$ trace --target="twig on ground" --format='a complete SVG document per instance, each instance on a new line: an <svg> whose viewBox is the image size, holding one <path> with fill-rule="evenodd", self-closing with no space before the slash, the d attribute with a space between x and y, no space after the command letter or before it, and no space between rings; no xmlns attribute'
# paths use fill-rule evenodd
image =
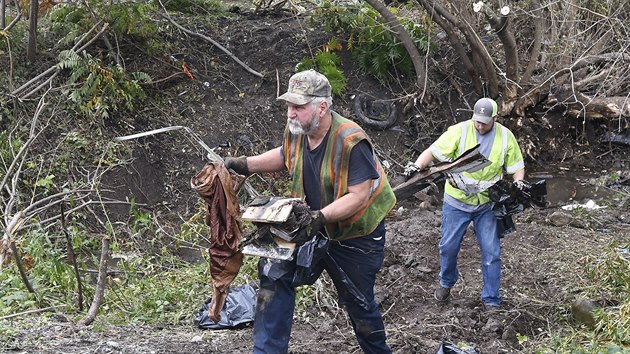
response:
<svg viewBox="0 0 630 354"><path fill-rule="evenodd" d="M21 316L24 315L38 313L44 312L55 309L66 305L54 305L56 306L51 306L43 308L30 310L18 313L16 313L0 317L0 320L3 320Z"/></svg>

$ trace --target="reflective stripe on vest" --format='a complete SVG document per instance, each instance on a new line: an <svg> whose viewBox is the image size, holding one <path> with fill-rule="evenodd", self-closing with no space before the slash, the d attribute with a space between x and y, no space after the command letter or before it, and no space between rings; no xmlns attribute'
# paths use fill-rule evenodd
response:
<svg viewBox="0 0 630 354"><path fill-rule="evenodd" d="M465 145L468 134L470 127L473 123L469 120L462 123L461 126L462 133L461 134L459 146L459 152L458 156L461 156L466 150ZM508 138L507 129L500 125L495 122L495 127L501 130L502 145L502 149L501 160L499 165L503 167L508 146ZM456 174L452 174L455 178L459 178L464 184L471 185L479 184L480 181L471 177L466 176L460 173ZM501 173L492 179L488 181L482 181L485 182L490 182L489 186L494 184L503 178L502 167L501 169ZM490 150L492 152L492 146ZM487 188L481 188L485 190ZM494 139L493 144L494 146ZM496 132L495 135L496 138Z"/></svg>

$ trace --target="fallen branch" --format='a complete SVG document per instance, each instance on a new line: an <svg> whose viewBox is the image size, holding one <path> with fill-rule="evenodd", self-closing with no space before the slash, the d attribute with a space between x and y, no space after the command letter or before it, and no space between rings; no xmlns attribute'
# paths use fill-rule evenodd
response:
<svg viewBox="0 0 630 354"><path fill-rule="evenodd" d="M58 73L59 69L56 63L55 65L38 75L13 91L11 93L12 96L17 96L33 84L41 79L46 76L52 73L52 75L46 79L43 83L39 84L37 87L21 97L19 97L23 99L29 97L49 83ZM82 45L81 44L86 37L92 32L96 29L100 27L100 22L98 22L79 40L71 50L77 53L79 53L86 49L90 45L97 39L101 36L101 34L108 28L108 24L103 25L91 40Z"/></svg>
<svg viewBox="0 0 630 354"><path fill-rule="evenodd" d="M35 313L39 313L55 309L66 305L54 305L56 306L51 306L43 308L30 310L18 313L8 315L1 317L0 316L0 320L3 320L12 318L17 317L23 315L31 314Z"/></svg>
<svg viewBox="0 0 630 354"><path fill-rule="evenodd" d="M194 36L198 37L207 41L218 48L233 59L236 62L244 68L249 72L256 76L260 78L264 78L264 75L259 73L251 68L246 64L239 59L233 54L220 44L211 38L199 33L191 31L183 27L177 23L171 18L167 14L162 14L166 19L179 29L188 34Z"/></svg>

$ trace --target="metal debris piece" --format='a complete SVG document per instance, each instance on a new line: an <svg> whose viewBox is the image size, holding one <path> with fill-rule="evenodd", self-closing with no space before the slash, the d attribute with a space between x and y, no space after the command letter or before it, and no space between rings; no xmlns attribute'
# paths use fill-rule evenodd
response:
<svg viewBox="0 0 630 354"><path fill-rule="evenodd" d="M412 174L410 178L405 182L393 188L394 193L399 202L410 197L417 192L422 190L434 183L437 183L443 180L450 174L455 174L465 172L473 172L482 169L492 163L479 152L479 144L463 153L458 158L451 162L441 162Z"/></svg>
<svg viewBox="0 0 630 354"><path fill-rule="evenodd" d="M297 245L295 241L306 232L306 227L311 221L310 209L306 203L298 198L266 197L259 197L252 201L241 216L242 220L253 222L257 228L252 234L248 235L242 243L242 250L243 254L275 259L292 260Z"/></svg>

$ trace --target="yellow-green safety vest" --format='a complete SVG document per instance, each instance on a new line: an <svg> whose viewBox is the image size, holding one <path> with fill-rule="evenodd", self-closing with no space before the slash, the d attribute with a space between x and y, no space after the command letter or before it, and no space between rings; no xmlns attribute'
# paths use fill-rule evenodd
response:
<svg viewBox="0 0 630 354"><path fill-rule="evenodd" d="M491 161L491 165L472 173L462 172L459 177L467 184L474 184L478 182L487 182L494 183L502 179L504 169L507 174L514 174L524 168L524 161L517 141L513 133L508 128L495 121L495 134L490 154L486 158ZM429 148L435 158L440 161L452 161L467 150L477 145L477 140L473 120L468 120L449 127ZM488 192L484 191L473 195L468 195L463 191L455 187L447 181L445 185L445 193L461 202L471 205L481 205L490 202Z"/></svg>

